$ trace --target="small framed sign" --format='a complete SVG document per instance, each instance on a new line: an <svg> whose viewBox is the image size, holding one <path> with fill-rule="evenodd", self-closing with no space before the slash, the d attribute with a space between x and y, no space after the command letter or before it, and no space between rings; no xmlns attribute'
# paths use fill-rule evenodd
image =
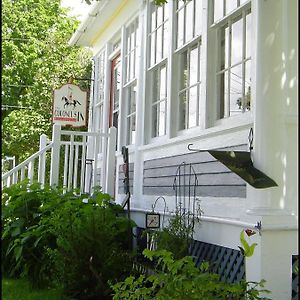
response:
<svg viewBox="0 0 300 300"><path fill-rule="evenodd" d="M60 87L59 89L55 89L53 93L53 100L52 121L63 126L82 127L87 125L87 92L82 90L79 86L69 83Z"/></svg>
<svg viewBox="0 0 300 300"><path fill-rule="evenodd" d="M146 228L160 228L160 214L156 213L147 213L146 216Z"/></svg>

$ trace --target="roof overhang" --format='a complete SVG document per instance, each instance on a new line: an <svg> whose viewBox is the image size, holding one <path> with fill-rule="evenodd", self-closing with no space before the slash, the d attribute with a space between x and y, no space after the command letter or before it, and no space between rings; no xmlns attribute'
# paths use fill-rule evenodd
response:
<svg viewBox="0 0 300 300"><path fill-rule="evenodd" d="M106 25L112 17L114 15L129 1L127 0L98 0L92 4L88 14L83 20L76 31L72 36L69 42L69 45L73 45L93 47L97 38L100 34L99 33Z"/></svg>

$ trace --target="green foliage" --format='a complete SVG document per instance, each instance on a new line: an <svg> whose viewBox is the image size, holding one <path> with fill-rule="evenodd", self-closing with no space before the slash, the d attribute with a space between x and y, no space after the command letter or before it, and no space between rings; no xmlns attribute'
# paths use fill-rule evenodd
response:
<svg viewBox="0 0 300 300"><path fill-rule="evenodd" d="M24 111L16 110L10 113L9 117L3 119L3 136L5 137L3 141L2 148L3 153L10 153L10 155L15 156L19 158L19 160L24 160L30 156L34 152L38 151L40 135L46 132L49 132L51 125L49 121L45 119L42 115L34 111L28 110Z"/></svg>
<svg viewBox="0 0 300 300"><path fill-rule="evenodd" d="M68 46L68 41L78 25L78 21L67 16L66 9L60 8L60 0L20 0L16 1L2 0L2 105L29 107L29 109L21 110L17 113L12 111L12 108L3 112L3 149L4 155L15 155L19 158L22 153L19 148L32 155L36 150L31 145L38 145L39 141L36 134L40 131L49 135L52 101L52 93L53 89L65 84L71 75L76 78L89 78L91 70L91 53L86 49ZM88 81L80 82L73 81L79 83L83 89L88 89ZM26 136L28 142L23 142Z"/></svg>
<svg viewBox="0 0 300 300"><path fill-rule="evenodd" d="M128 276L132 266L133 254L130 246L131 238L128 233L135 224L126 218L122 207L113 203L109 195L97 190L91 198L86 195L77 196L73 192L63 193L59 190L48 188L42 190L38 184L28 186L28 182L24 182L4 189L2 197L2 224L3 228L2 237L2 271L6 276L15 277L27 277L34 286L40 287L54 284L63 286L67 295L81 299L109 299L111 291L107 281L115 282Z"/></svg>
<svg viewBox="0 0 300 300"><path fill-rule="evenodd" d="M242 247L238 246L241 251L242 255L246 257L250 257L254 254L254 250L257 245L257 243L252 243L254 244L249 245L245 238L244 231L243 229L240 234L240 242L241 240Z"/></svg>
<svg viewBox="0 0 300 300"><path fill-rule="evenodd" d="M41 289L37 290L30 287L30 282L24 279L10 279L2 278L2 300L14 300L18 299L27 300L68 300L64 297L62 289L55 288L51 289Z"/></svg>
<svg viewBox="0 0 300 300"><path fill-rule="evenodd" d="M175 212L175 216L169 220L169 224L161 231L157 231L153 233L157 242L157 249L164 249L170 251L174 255L175 259L181 258L188 255L189 246L191 241L193 237L195 223L200 221L199 217L202 212L199 206L196 215L184 211L183 209L177 208Z"/></svg>
<svg viewBox="0 0 300 300"><path fill-rule="evenodd" d="M153 299L160 300L165 300L170 299L174 300L191 299L203 300L228 299L235 300L252 299L266 299L260 297L261 292L268 293L269 291L263 289L265 281L257 283L248 283L243 281L236 284L229 284L221 281L217 274L209 273L207 263L202 264L199 269L195 265L192 257L187 256L175 261L173 255L169 251L163 250L151 251L146 249L143 253L149 260L156 261L156 267L154 273L147 277L142 275L137 278L131 276L120 282L112 286L114 293L113 300L134 300L132 299L147 300Z"/></svg>

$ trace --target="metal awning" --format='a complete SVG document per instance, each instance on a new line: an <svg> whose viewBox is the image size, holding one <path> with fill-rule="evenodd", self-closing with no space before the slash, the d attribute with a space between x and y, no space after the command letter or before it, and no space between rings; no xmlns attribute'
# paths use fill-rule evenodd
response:
<svg viewBox="0 0 300 300"><path fill-rule="evenodd" d="M258 169L254 167L251 157L250 152L244 151L232 151L210 150L199 150L189 148L193 144L189 144L188 147L189 151L203 152L207 151L209 153L215 158L253 187L258 189L267 188L271 187L278 186L276 182Z"/></svg>

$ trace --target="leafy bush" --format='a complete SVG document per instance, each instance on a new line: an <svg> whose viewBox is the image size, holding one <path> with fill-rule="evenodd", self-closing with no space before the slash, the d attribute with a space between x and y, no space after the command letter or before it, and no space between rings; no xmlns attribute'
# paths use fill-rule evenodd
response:
<svg viewBox="0 0 300 300"><path fill-rule="evenodd" d="M111 292L107 280L113 281L122 280L129 275L132 266L131 235L131 229L135 224L126 218L121 206L114 204L108 194L104 194L99 191L95 192L92 198L85 195L77 196L73 192L63 193L59 190L48 188L41 189L38 184L34 184L29 187L27 182L23 182L4 189L2 197L2 224L3 228L2 237L2 273L12 277L27 277L36 286L40 287L55 283L64 286L67 295L81 299L106 299Z"/></svg>
<svg viewBox="0 0 300 300"><path fill-rule="evenodd" d="M234 284L222 282L217 274L208 273L208 263L203 263L198 269L194 263L192 257L187 256L181 259L175 260L171 252L164 250L151 251L146 248L143 253L148 259L156 261L156 267L154 273L148 277L141 275L137 278L130 276L123 281L111 286L114 292L113 300L148 300L152 299L161 300L203 299L208 300L222 299L239 300L247 299L251 300L258 299L266 299L259 296L260 292L269 292L266 290L258 290L264 286L264 281L257 283L248 283L244 281Z"/></svg>
<svg viewBox="0 0 300 300"><path fill-rule="evenodd" d="M51 219L52 228L57 235L57 249L50 251L52 257L58 271L58 278L64 285L68 295L80 299L110 299L111 290L107 282L109 280L113 281L122 280L131 272L133 255L130 250L130 246L131 239L128 233L128 229L134 226L134 222L129 222L127 218L123 215L123 209L118 205L111 203L108 195L98 193L95 198L89 200L88 205L78 200L68 202L57 214L53 215Z"/></svg>

